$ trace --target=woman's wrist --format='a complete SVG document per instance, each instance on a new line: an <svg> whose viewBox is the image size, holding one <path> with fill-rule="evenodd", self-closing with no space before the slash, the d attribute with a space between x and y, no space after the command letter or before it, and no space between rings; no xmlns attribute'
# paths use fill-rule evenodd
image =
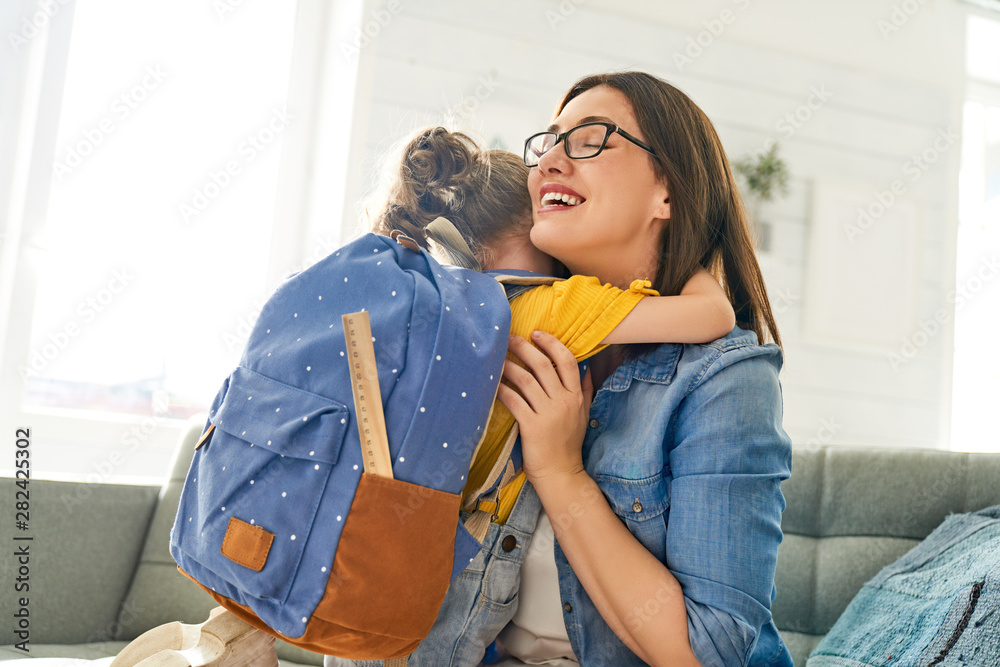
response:
<svg viewBox="0 0 1000 667"><path fill-rule="evenodd" d="M598 501L607 502L594 479L582 468L578 470L547 474L531 482L550 520L557 538L565 538L564 532L571 529L576 520L591 512Z"/></svg>
<svg viewBox="0 0 1000 667"><path fill-rule="evenodd" d="M561 469L554 469L540 472L534 475L529 474L528 478L541 498L552 497L571 499L576 496L580 496L590 484L596 484L586 471L581 463L577 465L569 465Z"/></svg>

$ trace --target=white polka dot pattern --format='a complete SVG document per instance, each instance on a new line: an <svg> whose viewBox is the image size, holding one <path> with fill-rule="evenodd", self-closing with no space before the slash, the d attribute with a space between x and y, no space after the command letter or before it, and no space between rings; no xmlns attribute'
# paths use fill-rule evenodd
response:
<svg viewBox="0 0 1000 667"><path fill-rule="evenodd" d="M349 418L355 407L347 379L346 349L340 319L342 312L369 312L382 396L387 399L387 422L394 473L399 480L457 494L463 488L469 462L487 418L505 354L510 311L502 290L491 277L441 265L382 237L366 235L283 282L260 311L237 370L228 379L209 412L216 431L195 454L188 489L181 497L179 536L184 551L178 563L189 557L204 564L184 571L212 572L202 584L224 594L236 587L245 591L256 614L288 637L300 636L316 602L305 604L303 596L323 592L358 481L363 477L358 418ZM219 550L230 519L275 534L260 574L226 559ZM459 571L474 555L465 544L456 544L454 555Z"/></svg>

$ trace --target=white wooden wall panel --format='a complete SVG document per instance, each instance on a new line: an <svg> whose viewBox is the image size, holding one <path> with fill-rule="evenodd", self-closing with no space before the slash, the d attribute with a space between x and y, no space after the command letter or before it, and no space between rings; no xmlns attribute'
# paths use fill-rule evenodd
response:
<svg viewBox="0 0 1000 667"><path fill-rule="evenodd" d="M936 447L936 401L932 399L917 400L868 397L811 388L801 388L791 391L784 387L785 428L795 444L807 444L813 438L819 439L821 444L841 444L885 446ZM837 427L823 428L832 423Z"/></svg>
<svg viewBox="0 0 1000 667"><path fill-rule="evenodd" d="M448 122L519 151L524 137L547 124L555 104L572 80L589 73L629 68L650 70L686 91L712 118L731 160L760 149L769 137L777 140L792 172L789 196L763 206L760 217L771 225L772 247L760 260L787 351L783 380L786 428L796 442L848 443L893 446L938 446L944 390L950 383L949 336L934 336L910 359L893 367L884 350L812 341L802 328L807 296L805 287L815 181L826 179L849 182L873 196L899 178L906 186L906 197L918 209L918 225L912 231L919 275L913 286L918 321L947 306L952 228L949 163L960 148L956 142L915 180L906 169L913 156L933 146L938 133L949 129L956 105L950 91L937 84L867 71L719 38L691 64L679 72L672 56L684 50L692 33L670 25L669 12L644 20L607 7L580 5L553 29L545 11L559 11L558 3L523 0L489 4L488 11L478 2L437 0L403 4L401 10L361 54L372 62L363 150L354 160L366 191L374 185L379 163L388 147L421 125ZM817 89L831 94L791 135L778 122L806 103ZM896 296L877 284L857 298L892 300Z"/></svg>
<svg viewBox="0 0 1000 667"><path fill-rule="evenodd" d="M784 93L793 98L816 83L825 82L836 92L839 103L882 117L932 124L948 118L949 102L943 91L905 80L886 78L783 53L716 40L691 67L679 72L673 62L673 53L683 50L690 35L680 30L581 7L565 22L552 29L536 9L553 8L555 3L526 0L492 4L487 17L479 3L453 0L418 4L397 18L383 35L390 37L377 46L382 54L399 54L421 62L453 63L454 68L475 71L508 69L529 81L538 81L541 73L560 90L557 76L608 70L622 65L648 67L683 88L686 81L717 81L765 92ZM443 31L446 38L432 39Z"/></svg>

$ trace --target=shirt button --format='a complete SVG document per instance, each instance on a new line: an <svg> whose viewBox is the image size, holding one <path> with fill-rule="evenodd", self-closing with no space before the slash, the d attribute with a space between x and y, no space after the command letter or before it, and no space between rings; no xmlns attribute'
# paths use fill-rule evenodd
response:
<svg viewBox="0 0 1000 667"><path fill-rule="evenodd" d="M600 424L598 420L596 419L591 419L589 422L589 427L592 428L597 428Z"/></svg>
<svg viewBox="0 0 1000 667"><path fill-rule="evenodd" d="M508 535L503 539L501 544L502 548L505 552L509 552L513 550L517 545L516 538L512 535Z"/></svg>
<svg viewBox="0 0 1000 667"><path fill-rule="evenodd" d="M566 602L563 606L564 610L568 613L572 612L572 606L570 603Z"/></svg>
<svg viewBox="0 0 1000 667"><path fill-rule="evenodd" d="M641 503L637 497L636 499L632 506L633 511L637 513L641 512L643 508Z"/></svg>

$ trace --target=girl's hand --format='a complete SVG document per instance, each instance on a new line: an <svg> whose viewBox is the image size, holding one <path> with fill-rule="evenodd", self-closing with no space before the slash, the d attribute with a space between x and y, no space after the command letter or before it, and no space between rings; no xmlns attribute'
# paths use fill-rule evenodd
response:
<svg viewBox="0 0 1000 667"><path fill-rule="evenodd" d="M523 466L529 480L534 484L550 476L585 474L581 453L593 392L589 368L581 383L577 362L572 353L554 336L537 330L531 335L539 350L522 337L510 337L509 351L526 363L527 370L509 361L504 364L503 381L499 386L498 398L519 423L522 446Z"/></svg>

